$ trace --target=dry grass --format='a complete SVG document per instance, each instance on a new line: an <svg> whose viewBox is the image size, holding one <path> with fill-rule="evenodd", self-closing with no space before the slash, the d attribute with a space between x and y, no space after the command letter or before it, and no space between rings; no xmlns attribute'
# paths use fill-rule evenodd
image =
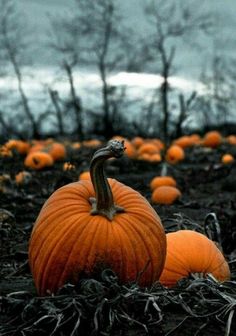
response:
<svg viewBox="0 0 236 336"><path fill-rule="evenodd" d="M28 292L17 292L1 297L1 320L0 332L1 336L24 335L105 335L132 335L136 333L140 335L176 335L187 320L194 320L195 325L198 325L198 330L193 334L192 324L185 325L185 335L199 335L203 335L203 331L214 322L216 333L220 330L220 335L231 336L236 329L236 324L234 320L234 315L236 303L236 281L230 281L220 284L210 275L204 279L193 276L183 280L174 289L167 289L157 283L151 288L141 288L135 283L124 285L120 284L114 273L109 270L104 270L98 278L82 280L77 287L69 284L64 286L55 296L45 297L34 296ZM172 311L172 321L169 315ZM177 316L181 317L179 322ZM236 278L235 273L232 278Z"/></svg>

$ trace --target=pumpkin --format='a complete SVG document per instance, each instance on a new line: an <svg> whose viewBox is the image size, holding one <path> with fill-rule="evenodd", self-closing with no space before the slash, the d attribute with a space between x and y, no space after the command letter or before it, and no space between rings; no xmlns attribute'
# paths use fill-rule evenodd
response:
<svg viewBox="0 0 236 336"><path fill-rule="evenodd" d="M151 180L150 185L151 190L153 190L161 186L169 186L176 187L177 184L175 179L173 177L169 176L156 176Z"/></svg>
<svg viewBox="0 0 236 336"><path fill-rule="evenodd" d="M132 159L136 157L137 154L135 146L132 143L132 142L126 139L124 141L124 145L126 150L125 151L125 155Z"/></svg>
<svg viewBox="0 0 236 336"><path fill-rule="evenodd" d="M194 133L189 136L191 139L194 145L200 145L202 140L199 134Z"/></svg>
<svg viewBox="0 0 236 336"><path fill-rule="evenodd" d="M164 266L166 251L166 236L160 218L145 198L138 192L114 179L107 179L104 170L105 161L112 157L120 157L124 151L124 142L114 140L95 152L92 158L90 166L91 180L83 180L66 185L56 190L49 198L43 206L33 228L29 244L29 260L30 266L38 293L42 295L49 293L54 293L67 282L75 284L84 276L91 276L105 267L113 270L123 283L137 280L140 285L147 286L158 280Z"/></svg>
<svg viewBox="0 0 236 336"><path fill-rule="evenodd" d="M142 144L143 144L145 140L141 137L139 136L135 136L137 137L132 138L131 142L134 146L137 150Z"/></svg>
<svg viewBox="0 0 236 336"><path fill-rule="evenodd" d="M80 142L73 142L71 145L72 148L76 150L81 148L81 146L82 146Z"/></svg>
<svg viewBox="0 0 236 336"><path fill-rule="evenodd" d="M90 172L91 171L82 171L84 172L80 173L79 178L79 180L90 180L91 179Z"/></svg>
<svg viewBox="0 0 236 336"><path fill-rule="evenodd" d="M181 197L181 193L179 189L173 186L168 186L164 185L154 189L151 195L151 199L153 203L158 204L162 204L169 205L173 203L178 199Z"/></svg>
<svg viewBox="0 0 236 336"><path fill-rule="evenodd" d="M98 147L102 145L102 141L98 139L90 139L88 140L84 140L82 143L83 146L88 147Z"/></svg>
<svg viewBox="0 0 236 336"><path fill-rule="evenodd" d="M12 151L11 149L7 148L7 146L3 145L1 146L0 147L0 157L11 157L13 156Z"/></svg>
<svg viewBox="0 0 236 336"><path fill-rule="evenodd" d="M45 152L50 154L55 162L56 161L57 161L65 159L66 155L66 149L64 144L56 142L53 142L44 147L42 151L46 151Z"/></svg>
<svg viewBox="0 0 236 336"><path fill-rule="evenodd" d="M167 254L164 268L159 281L164 285L168 287L174 286L180 279L187 277L192 273L201 273L204 275L211 273L217 280L221 281L230 280L230 270L228 264L223 255L214 242L204 235L198 232L190 230L179 230L179 231L166 234L167 240Z"/></svg>
<svg viewBox="0 0 236 336"><path fill-rule="evenodd" d="M173 143L174 144L179 146L184 149L192 146L196 144L195 141L194 137L189 136L185 135L186 136L182 136L177 139L174 140Z"/></svg>
<svg viewBox="0 0 236 336"><path fill-rule="evenodd" d="M158 138L154 138L150 140L152 143L156 145L159 150L163 150L165 148L165 144L159 139Z"/></svg>
<svg viewBox="0 0 236 336"><path fill-rule="evenodd" d="M161 162L162 158L160 153L153 153L155 154L150 154L148 158L148 161L153 162Z"/></svg>
<svg viewBox="0 0 236 336"><path fill-rule="evenodd" d="M52 166L54 162L54 161L51 155L45 152L37 151L35 152L29 153L26 157L24 161L24 165L29 168L37 170L43 169L43 168Z"/></svg>
<svg viewBox="0 0 236 336"><path fill-rule="evenodd" d="M226 141L230 144L232 145L236 145L236 135L230 135L226 137Z"/></svg>
<svg viewBox="0 0 236 336"><path fill-rule="evenodd" d="M28 151L30 147L30 144L28 142L20 140L10 140L4 144L9 150L15 150L19 153L23 155L25 155Z"/></svg>
<svg viewBox="0 0 236 336"><path fill-rule="evenodd" d="M62 169L64 170L62 171L66 171L75 170L75 165L69 162L64 162L63 165Z"/></svg>
<svg viewBox="0 0 236 336"><path fill-rule="evenodd" d="M28 152L29 153L41 151L44 149L45 145L43 142L37 141L39 142L34 142L34 143L30 148Z"/></svg>
<svg viewBox="0 0 236 336"><path fill-rule="evenodd" d="M218 147L222 142L223 139L221 135L218 131L210 131L205 134L205 135L202 142L203 146L207 147L214 148Z"/></svg>
<svg viewBox="0 0 236 336"><path fill-rule="evenodd" d="M173 144L167 149L165 158L167 162L171 164L175 164L181 161L185 158L185 153L183 149L183 148L178 145Z"/></svg>
<svg viewBox="0 0 236 336"><path fill-rule="evenodd" d="M152 154L159 153L160 151L160 150L156 144L151 142L146 142L140 146L138 150L138 156L142 155L143 154Z"/></svg>
<svg viewBox="0 0 236 336"><path fill-rule="evenodd" d="M26 171L21 171L15 175L15 181L17 185L27 184L31 179L32 177L31 173L30 173Z"/></svg>
<svg viewBox="0 0 236 336"><path fill-rule="evenodd" d="M142 153L144 154L140 154L137 158L139 160L141 160L155 163L163 161L162 160L162 158L160 153L148 154L150 153Z"/></svg>
<svg viewBox="0 0 236 336"><path fill-rule="evenodd" d="M228 164L233 162L234 160L234 159L233 155L232 155L228 153L224 154L221 158L221 162L224 164Z"/></svg>

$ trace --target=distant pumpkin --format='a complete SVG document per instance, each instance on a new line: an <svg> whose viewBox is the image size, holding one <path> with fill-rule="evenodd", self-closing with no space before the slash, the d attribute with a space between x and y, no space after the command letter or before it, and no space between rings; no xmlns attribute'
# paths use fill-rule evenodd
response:
<svg viewBox="0 0 236 336"><path fill-rule="evenodd" d="M159 281L165 286L170 287L174 286L180 279L187 277L192 273L201 273L204 275L210 273L219 281L225 281L230 279L230 270L227 262L222 253L215 244L215 243L202 234L191 230L179 230L179 231L166 234L167 240L167 255L164 268Z"/></svg>
<svg viewBox="0 0 236 336"><path fill-rule="evenodd" d="M230 135L226 137L226 141L230 144L232 145L236 145L236 135Z"/></svg>
<svg viewBox="0 0 236 336"><path fill-rule="evenodd" d="M28 151L30 147L30 145L27 141L17 140L9 140L9 141L5 143L5 146L8 148L6 149L15 150L19 153L23 155L25 155Z"/></svg>
<svg viewBox="0 0 236 336"><path fill-rule="evenodd" d="M75 170L75 165L70 163L71 162L64 162L63 165L63 171L68 171Z"/></svg>
<svg viewBox="0 0 236 336"><path fill-rule="evenodd" d="M44 168L52 166L54 163L54 161L51 155L47 153L39 151L37 151L35 152L29 153L26 157L24 161L24 165L29 168L37 170L40 170Z"/></svg>
<svg viewBox="0 0 236 336"><path fill-rule="evenodd" d="M157 162L161 162L162 160L161 154L159 153L153 153L155 154L150 154L148 160L150 162L156 163Z"/></svg>
<svg viewBox="0 0 236 336"><path fill-rule="evenodd" d="M217 131L208 131L203 138L202 142L203 146L207 147L214 148L218 147L222 142L223 139L221 133Z"/></svg>
<svg viewBox="0 0 236 336"><path fill-rule="evenodd" d="M151 190L153 190L161 186L169 186L176 187L177 183L175 179L171 176L156 176L151 180L150 185Z"/></svg>
<svg viewBox="0 0 236 336"><path fill-rule="evenodd" d="M90 171L89 170L87 171L83 171L81 174L80 172L79 179L80 180L91 180Z"/></svg>
<svg viewBox="0 0 236 336"><path fill-rule="evenodd" d="M83 146L88 147L98 147L102 145L102 141L98 139L90 139L88 140L84 140L82 143Z"/></svg>
<svg viewBox="0 0 236 336"><path fill-rule="evenodd" d="M0 157L6 157L4 158L8 157L12 157L13 155L12 151L9 147L8 149L7 146L3 145L1 146L0 147Z"/></svg>
<svg viewBox="0 0 236 336"><path fill-rule="evenodd" d="M66 157L66 149L64 144L57 142L53 142L45 146L42 150L43 151L51 155L54 161L64 160Z"/></svg>
<svg viewBox="0 0 236 336"><path fill-rule="evenodd" d="M181 137L180 137L173 141L173 144L177 145L184 149L190 147L191 147L197 143L198 138L195 138L195 136L186 135Z"/></svg>
<svg viewBox="0 0 236 336"><path fill-rule="evenodd" d="M72 148L76 150L80 149L81 147L82 146L80 142L73 142L71 145Z"/></svg>
<svg viewBox="0 0 236 336"><path fill-rule="evenodd" d="M139 136L137 136L133 138L132 137L131 142L135 147L137 149L143 144L145 140L141 137Z"/></svg>
<svg viewBox="0 0 236 336"><path fill-rule="evenodd" d="M224 164L228 164L233 162L234 160L234 159L233 155L232 155L228 153L224 154L221 158L221 162Z"/></svg>
<svg viewBox="0 0 236 336"><path fill-rule="evenodd" d="M136 148L132 143L132 142L126 139L124 141L125 151L125 155L132 159L134 159L136 157L137 153Z"/></svg>
<svg viewBox="0 0 236 336"><path fill-rule="evenodd" d="M154 204L163 204L168 205L172 204L178 199L181 197L181 192L177 187L171 186L167 186L163 185L154 189L151 196L151 199Z"/></svg>
<svg viewBox="0 0 236 336"><path fill-rule="evenodd" d="M160 152L160 148L154 143L150 142L145 142L139 147L137 155L140 156L144 154L155 154Z"/></svg>
<svg viewBox="0 0 236 336"><path fill-rule="evenodd" d="M185 153L183 149L183 148L178 145L173 144L167 149L165 158L167 162L171 164L175 164L181 161L185 158Z"/></svg>
<svg viewBox="0 0 236 336"><path fill-rule="evenodd" d="M30 173L26 171L21 171L15 175L15 181L17 185L21 185L26 184L32 179L32 177L31 173Z"/></svg>

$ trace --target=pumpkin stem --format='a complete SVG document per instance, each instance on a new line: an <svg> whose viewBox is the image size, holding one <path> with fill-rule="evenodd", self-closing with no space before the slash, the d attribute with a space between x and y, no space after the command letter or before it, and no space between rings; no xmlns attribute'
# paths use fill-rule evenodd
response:
<svg viewBox="0 0 236 336"><path fill-rule="evenodd" d="M105 175L104 166L104 162L108 159L113 157L118 158L123 155L125 149L124 145L124 141L112 140L108 142L106 147L100 149L95 152L90 164L90 173L95 192L95 198L89 198L92 205L91 215L96 215L98 214L104 216L111 221L116 213L120 212L124 212L124 209L114 204L113 196L111 188Z"/></svg>

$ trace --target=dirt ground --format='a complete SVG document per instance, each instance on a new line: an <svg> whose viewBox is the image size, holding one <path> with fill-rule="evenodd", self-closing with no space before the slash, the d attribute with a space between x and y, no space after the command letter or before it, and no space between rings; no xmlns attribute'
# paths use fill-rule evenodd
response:
<svg viewBox="0 0 236 336"><path fill-rule="evenodd" d="M52 192L61 186L77 180L80 173L89 167L89 162L94 149L84 148L68 151L67 161L75 165L75 170L62 171L63 162L57 162L53 167L39 171L30 171L31 176L27 182L22 185L17 185L15 181L15 175L25 169L22 156L16 153L12 158L0 158L0 173L1 177L0 194L0 235L1 239L0 264L0 309L1 313L0 322L0 335L7 335L159 335L234 335L236 331L234 312L236 293L235 283L236 277L235 269L236 265L236 163L225 165L220 163L221 155L226 152L231 152L236 158L236 146L223 145L214 150L196 149L187 149L185 160L179 164L167 167L167 172L175 178L183 196L172 205L156 205L151 203L151 192L149 184L153 177L160 174L162 167L162 163L149 163L130 159L126 157L108 163L106 167L107 176L113 177L138 191L148 199L161 218L166 232L174 231L187 228L206 232L205 225L213 219L219 223L221 234L220 243L231 268L232 280L226 285L222 287L212 286L206 294L205 281L198 285L200 280L188 280L166 295L158 289L153 289L154 293L159 293L159 312L156 304L155 314L150 314L144 318L141 308L145 291L137 290L136 300L130 292L122 295L123 300L130 295L133 300L133 304L126 302L127 312L122 307L122 314L115 308L119 317L114 324L112 331L107 328L97 327L105 315L105 309L99 306L103 312L97 321L98 311L90 318L90 322L83 321L83 331L79 327L67 332L47 324L41 327L42 317L35 320L36 309L43 309L36 292L28 264L28 243L33 224L43 204ZM212 308L216 303L220 305L223 301L232 306L220 312ZM152 291L146 291L145 308L153 301ZM128 312L137 309L136 316L133 320L127 317ZM204 288L204 297L208 303L200 304L199 292L203 293ZM57 315L57 322L59 326L60 307L56 306L59 311ZM65 301L71 294L66 292L63 297ZM32 320L32 324L27 324L28 315ZM190 281L192 293L189 297L189 285ZM202 307L200 312L196 313L196 307ZM181 302L180 297L189 299ZM199 289L194 292L194 286ZM220 297L217 291L222 291ZM127 288L121 287L122 292ZM27 312L27 318L23 316Z"/></svg>

